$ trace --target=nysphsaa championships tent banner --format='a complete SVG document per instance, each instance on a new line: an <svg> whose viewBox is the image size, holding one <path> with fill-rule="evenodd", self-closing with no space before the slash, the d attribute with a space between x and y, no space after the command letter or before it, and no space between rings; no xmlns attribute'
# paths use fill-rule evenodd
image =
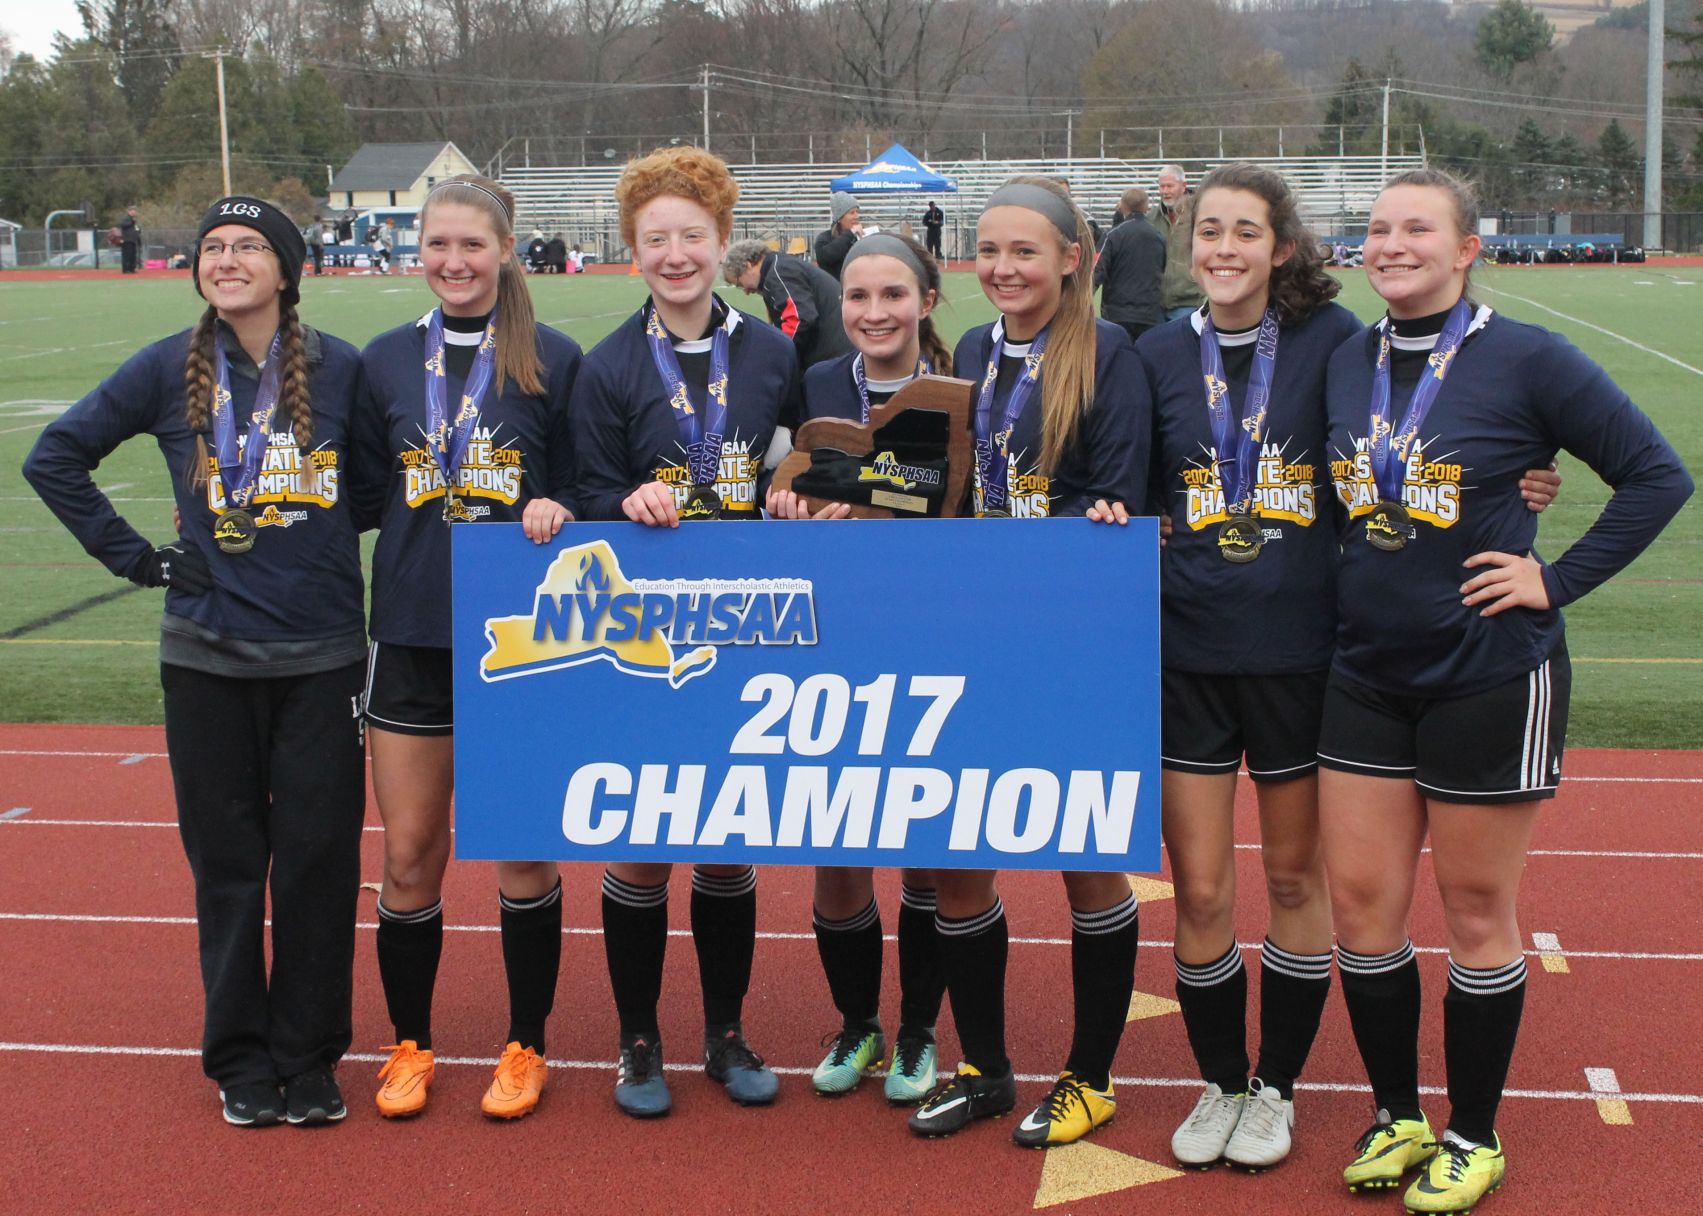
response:
<svg viewBox="0 0 1703 1216"><path fill-rule="evenodd" d="M457 525L454 535L457 853L459 857L1100 870L1159 869L1159 682L1156 521L1142 518L1121 529L1071 519L1034 523L958 520L702 523L664 531L626 524L568 525L551 546L528 543L518 525Z"/></svg>

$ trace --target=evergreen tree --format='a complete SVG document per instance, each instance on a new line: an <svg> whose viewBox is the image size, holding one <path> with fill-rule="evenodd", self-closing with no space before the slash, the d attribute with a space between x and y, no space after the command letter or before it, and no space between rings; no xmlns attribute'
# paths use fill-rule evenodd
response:
<svg viewBox="0 0 1703 1216"><path fill-rule="evenodd" d="M76 8L89 39L109 52L114 59L118 85L128 106L131 123L139 131L147 126L163 92L179 63L181 48L168 11L170 0L77 0Z"/></svg>
<svg viewBox="0 0 1703 1216"><path fill-rule="evenodd" d="M1524 205L1531 207L1549 206L1555 180L1550 165L1553 154L1553 146L1548 136L1533 119L1527 118L1521 124L1516 133L1511 150L1514 177L1523 195Z"/></svg>
<svg viewBox="0 0 1703 1216"><path fill-rule="evenodd" d="M1597 161L1602 171L1602 187L1605 200L1611 207L1624 207L1635 199L1641 167L1641 160L1636 145L1614 119L1599 137L1597 148Z"/></svg>
<svg viewBox="0 0 1703 1216"><path fill-rule="evenodd" d="M1492 76L1505 81L1519 65L1532 61L1549 49L1553 42L1554 30L1547 19L1520 0L1498 0L1496 6L1481 19L1475 37L1475 51L1480 62Z"/></svg>

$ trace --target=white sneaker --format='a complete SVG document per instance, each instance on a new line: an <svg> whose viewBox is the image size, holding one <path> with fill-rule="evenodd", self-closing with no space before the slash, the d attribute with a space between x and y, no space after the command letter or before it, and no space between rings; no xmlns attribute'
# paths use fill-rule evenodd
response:
<svg viewBox="0 0 1703 1216"><path fill-rule="evenodd" d="M1226 1147L1241 1119L1245 1096L1241 1094L1225 1094L1217 1084L1209 1084L1202 1093L1189 1117L1181 1124L1172 1137L1171 1146L1174 1157L1183 1164L1205 1166L1216 1162L1224 1155Z"/></svg>
<svg viewBox="0 0 1703 1216"><path fill-rule="evenodd" d="M1224 1157L1233 1164L1254 1169L1269 1167L1283 1160L1290 1153L1295 1115L1292 1101L1283 1099L1277 1090L1253 1077L1234 1130L1223 1152Z"/></svg>

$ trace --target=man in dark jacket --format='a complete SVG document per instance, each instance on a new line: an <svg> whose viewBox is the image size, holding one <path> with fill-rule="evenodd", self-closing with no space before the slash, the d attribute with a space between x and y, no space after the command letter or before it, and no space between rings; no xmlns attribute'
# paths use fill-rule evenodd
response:
<svg viewBox="0 0 1703 1216"><path fill-rule="evenodd" d="M763 241L747 239L730 244L722 269L727 283L762 296L770 322L792 338L801 369L853 350L842 323L839 282L819 268L794 257L774 253Z"/></svg>
<svg viewBox="0 0 1703 1216"><path fill-rule="evenodd" d="M831 197L832 226L817 237L814 246L817 265L835 279L839 277L841 266L851 247L864 233L860 220L860 210L856 198L848 192L834 192Z"/></svg>
<svg viewBox="0 0 1703 1216"><path fill-rule="evenodd" d="M925 249L938 260L942 258L942 234L945 217L944 211L931 199L922 219L925 235Z"/></svg>
<svg viewBox="0 0 1703 1216"><path fill-rule="evenodd" d="M1134 338L1165 319L1160 300L1161 281L1167 266L1167 239L1146 219L1147 192L1137 187L1124 193L1118 209L1126 218L1106 235L1094 272L1094 286L1102 289L1101 316L1121 326Z"/></svg>
<svg viewBox="0 0 1703 1216"><path fill-rule="evenodd" d="M130 206L118 227L120 238L122 274L136 274L140 267L141 232L137 217L137 207Z"/></svg>

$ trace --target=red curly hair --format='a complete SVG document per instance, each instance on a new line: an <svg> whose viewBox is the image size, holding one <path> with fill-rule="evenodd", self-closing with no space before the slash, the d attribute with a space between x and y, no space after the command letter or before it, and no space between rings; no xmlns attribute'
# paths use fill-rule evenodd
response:
<svg viewBox="0 0 1703 1216"><path fill-rule="evenodd" d="M628 162L614 191L620 211L621 235L629 247L635 244L636 217L639 210L658 197L669 196L684 198L702 207L714 217L720 239L724 242L730 238L734 206L739 196L739 187L722 158L692 146L669 146Z"/></svg>

